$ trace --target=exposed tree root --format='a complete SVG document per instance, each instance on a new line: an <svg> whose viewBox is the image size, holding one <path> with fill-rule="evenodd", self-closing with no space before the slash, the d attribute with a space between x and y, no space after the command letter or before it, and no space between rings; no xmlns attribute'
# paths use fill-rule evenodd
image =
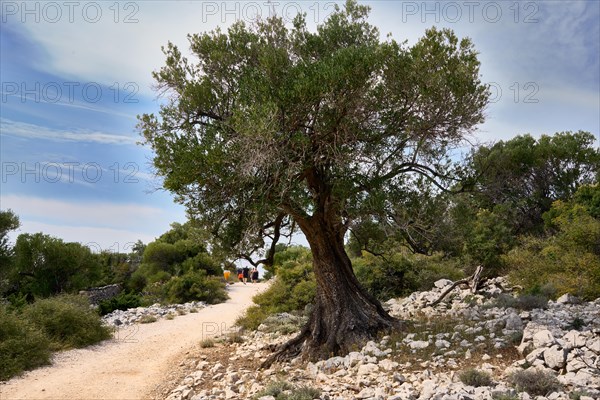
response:
<svg viewBox="0 0 600 400"><path fill-rule="evenodd" d="M404 326L403 322L392 317L382 310L383 314L377 313L376 317L366 321L359 322L359 318L343 322L343 317L339 316L341 323L335 329L327 331L323 317L317 306L307 323L298 335L280 346L261 364L261 368L269 368L274 362L284 362L300 356L303 360L314 360L347 353L362 345L368 340L376 339L378 334L389 332L395 329L400 329ZM364 313L362 317L368 317Z"/></svg>

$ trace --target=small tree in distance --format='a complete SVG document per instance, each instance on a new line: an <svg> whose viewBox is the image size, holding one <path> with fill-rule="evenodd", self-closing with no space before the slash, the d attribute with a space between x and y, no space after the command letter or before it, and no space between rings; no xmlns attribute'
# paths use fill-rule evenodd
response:
<svg viewBox="0 0 600 400"><path fill-rule="evenodd" d="M307 30L304 16L298 14L289 30L278 16L258 21L250 27L239 21L224 33L219 30L188 36L195 63L184 57L176 46L169 44L164 50L167 64L154 74L159 90L170 98L158 115L140 115L138 127L155 154L153 162L165 185L187 209L189 214L211 230L223 247L241 255L264 247L266 238L273 242L262 263L271 263L276 241L298 229L304 233L312 251L317 288L315 303L310 319L298 336L285 345L265 363L302 353L312 359L346 352L398 323L358 283L344 247L344 237L357 219L387 212L404 192L422 180L442 190L456 184L460 169L448 155L482 120L489 95L487 86L480 82L477 54L468 38L460 40L450 30L430 29L412 48L391 39L381 41L378 29L367 22L369 8L348 0L344 8L338 8L314 33Z"/></svg>

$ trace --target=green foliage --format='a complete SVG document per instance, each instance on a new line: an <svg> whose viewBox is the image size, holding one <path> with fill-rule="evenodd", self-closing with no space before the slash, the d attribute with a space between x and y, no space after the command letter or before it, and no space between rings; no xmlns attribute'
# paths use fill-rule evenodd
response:
<svg viewBox="0 0 600 400"><path fill-rule="evenodd" d="M490 147L482 146L475 151L470 159L472 167L480 177L476 198L480 207L491 211L497 206L501 205L513 211L512 219L506 221L515 234L540 233L543 227L542 214L550 209L553 202L557 200L569 200L579 186L594 182L597 172L600 168L600 152L594 145L595 138L590 132L559 132L551 136L543 135L537 140L529 135L518 136L506 142L501 141Z"/></svg>
<svg viewBox="0 0 600 400"><path fill-rule="evenodd" d="M457 261L443 258L439 253L429 256L416 254L411 255L399 253L394 254L385 260L367 253L363 253L362 257L352 260L355 273L362 285L373 295L384 301L393 297L403 297L417 290L429 290L435 281L442 278L456 280L463 277L463 273L457 265Z"/></svg>
<svg viewBox="0 0 600 400"><path fill-rule="evenodd" d="M235 324L246 330L256 330L267 318L270 314L262 307L259 305L252 305L246 309L244 315L240 317L236 320Z"/></svg>
<svg viewBox="0 0 600 400"><path fill-rule="evenodd" d="M298 14L291 28L278 16L247 25L240 21L227 29L190 35L191 58L187 58L171 43L164 48L166 63L152 75L170 97L157 115L140 115L138 127L148 146L155 152L153 162L167 189L173 192L208 231L216 233L222 248L240 254L265 247L263 240L281 228L283 234L306 224L296 224L324 204L330 204L333 211L326 216L335 219L329 226L343 227L342 218L353 222L363 216L375 217L385 211L386 205L398 203L424 174L449 187L461 168L446 155L473 127L483 121L483 112L489 96L488 86L480 81L478 55L469 39L460 39L449 29L430 29L411 47L391 39L382 41L378 29L368 22L369 7L347 0L345 7L338 7L316 30L309 30L304 16Z"/></svg>
<svg viewBox="0 0 600 400"><path fill-rule="evenodd" d="M573 201L567 202L558 201L553 204L552 208L546 216L546 223L553 235L545 238L526 237L522 239L521 245L510 252L504 259L511 269L509 276L513 282L523 286L527 290L546 284L550 284L556 288L558 296L567 293L574 294L584 299L592 300L600 296L600 220L590 215L590 207L579 203L580 199L587 197L592 192L600 191L597 185L592 187L582 187L576 194Z"/></svg>
<svg viewBox="0 0 600 400"><path fill-rule="evenodd" d="M581 330L586 324L584 320L579 317L575 317L568 325L567 328L570 330Z"/></svg>
<svg viewBox="0 0 600 400"><path fill-rule="evenodd" d="M44 297L63 292L76 292L81 289L92 286L101 279L101 268L97 257L91 253L90 249L78 243L65 243L60 239L39 233L34 234L21 234L17 239L15 247L15 261L11 280L18 286L21 293L28 293L35 296Z"/></svg>
<svg viewBox="0 0 600 400"><path fill-rule="evenodd" d="M522 294L517 297L505 294L501 294L494 303L495 307L506 308L514 308L520 310L524 310L543 309L547 308L548 300L547 296L540 295L526 294Z"/></svg>
<svg viewBox="0 0 600 400"><path fill-rule="evenodd" d="M316 291L316 284L313 270L312 257L309 249L298 246L292 246L281 252L276 253L275 260L276 278L267 290L254 296L253 300L256 305L247 309L245 315L238 319L237 324L247 329L256 329L269 315L284 312L301 311L308 305L313 303Z"/></svg>
<svg viewBox="0 0 600 400"><path fill-rule="evenodd" d="M134 308L142 306L142 297L138 295L131 293L120 293L120 294L110 299L101 301L98 305L100 314L105 315L115 310L126 310L130 308Z"/></svg>
<svg viewBox="0 0 600 400"><path fill-rule="evenodd" d="M143 294L145 301L151 303L157 302L180 303L196 300L206 301L212 304L224 301L227 297L220 279L223 270L213 256L206 252L206 247L202 243L206 238L206 234L191 222L185 224L173 223L170 230L145 247L141 263L125 284L126 289L131 292ZM216 279L213 275L220 276Z"/></svg>
<svg viewBox="0 0 600 400"><path fill-rule="evenodd" d="M497 276L502 267L502 261L501 256L507 252L514 244L514 240L511 228L506 223L507 219L504 216L508 213L500 211L498 206L495 211L482 210L478 212L469 235L465 239L465 253L470 256L474 263L484 265L487 274L490 273Z"/></svg>
<svg viewBox="0 0 600 400"><path fill-rule="evenodd" d="M0 381L7 380L23 371L33 369L39 366L45 365L50 363L50 343L48 339L41 331L28 321L9 311L4 307L0 305Z"/></svg>
<svg viewBox="0 0 600 400"><path fill-rule="evenodd" d="M493 392L492 395L492 399L495 400L520 400L520 398L518 395L510 393L505 393Z"/></svg>
<svg viewBox="0 0 600 400"><path fill-rule="evenodd" d="M508 381L518 392L525 392L533 396L546 396L551 393L560 390L562 386L554 374L550 372L533 369L518 371L509 376Z"/></svg>
<svg viewBox="0 0 600 400"><path fill-rule="evenodd" d="M181 263L184 260L189 256L189 252L186 246L177 246L173 244L156 241L148 244L144 252L142 261L143 265L152 266L148 268L153 272L160 271L165 271L171 273L175 272L175 264Z"/></svg>
<svg viewBox="0 0 600 400"><path fill-rule="evenodd" d="M4 211L0 209L0 294L9 289L2 286L8 286L6 274L10 264L12 263L13 254L13 250L9 245L8 232L15 230L21 225L18 217L11 209ZM7 281L4 284L3 281Z"/></svg>
<svg viewBox="0 0 600 400"><path fill-rule="evenodd" d="M320 390L306 386L295 386L285 381L276 381L267 385L265 389L256 394L252 399L256 400L264 396L273 396L277 400L312 400L320 397L321 393Z"/></svg>
<svg viewBox="0 0 600 400"><path fill-rule="evenodd" d="M209 339L205 339L200 342L200 347L203 348L211 348L215 347L215 343L213 339L207 338Z"/></svg>
<svg viewBox="0 0 600 400"><path fill-rule="evenodd" d="M139 320L139 322L144 324L156 322L157 320L157 318L155 316L151 315L143 315Z"/></svg>
<svg viewBox="0 0 600 400"><path fill-rule="evenodd" d="M487 373L479 370L473 369L469 369L462 371L459 375L459 380L466 385L472 386L474 387L491 386L493 383L491 376Z"/></svg>
<svg viewBox="0 0 600 400"><path fill-rule="evenodd" d="M23 309L23 317L29 320L37 327L45 333L52 342L51 346L54 350L83 347L112 337L109 329L103 325L98 314L90 309L88 300L80 296L62 295L51 298L39 300Z"/></svg>
<svg viewBox="0 0 600 400"><path fill-rule="evenodd" d="M126 283L126 290L136 293L141 293L147 285L148 281L146 277L143 272L138 269L138 270L133 273L130 278Z"/></svg>
<svg viewBox="0 0 600 400"><path fill-rule="evenodd" d="M179 276L173 277L165 283L164 287L165 299L170 303L183 303L191 301L203 301L212 304L219 303L225 301L228 297L221 279L216 277L207 277L204 270L198 271L191 271Z"/></svg>

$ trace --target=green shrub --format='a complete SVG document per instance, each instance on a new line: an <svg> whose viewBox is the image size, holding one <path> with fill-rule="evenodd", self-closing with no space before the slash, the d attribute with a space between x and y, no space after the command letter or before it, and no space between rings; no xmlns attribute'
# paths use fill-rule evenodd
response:
<svg viewBox="0 0 600 400"><path fill-rule="evenodd" d="M277 400L282 399L277 397L283 395L283 391L290 390L294 387L291 384L285 381L275 381L268 384L266 388L255 395L254 398L256 400L264 396L274 396Z"/></svg>
<svg viewBox="0 0 600 400"><path fill-rule="evenodd" d="M579 317L576 317L569 323L568 328L570 330L581 330L586 324L584 320Z"/></svg>
<svg viewBox="0 0 600 400"><path fill-rule="evenodd" d="M253 305L248 308L244 314L236 320L236 325L244 329L251 330L256 330L260 324L264 322L269 315L266 310L257 305Z"/></svg>
<svg viewBox="0 0 600 400"><path fill-rule="evenodd" d="M547 308L548 300L545 296L539 295L523 294L516 297L506 294L501 294L494 303L495 307L506 308L513 308L521 310L529 311L535 309L543 309Z"/></svg>
<svg viewBox="0 0 600 400"><path fill-rule="evenodd" d="M492 394L492 399L495 400L518 400L520 399L518 395L509 393L498 393L496 392Z"/></svg>
<svg viewBox="0 0 600 400"><path fill-rule="evenodd" d="M491 376L488 373L474 369L467 369L460 374L459 377L460 381L466 385L476 387L487 386L491 386L493 383Z"/></svg>
<svg viewBox="0 0 600 400"><path fill-rule="evenodd" d="M240 333L236 332L232 332L227 335L227 342L231 344L239 344L244 343L244 339L242 335Z"/></svg>
<svg viewBox="0 0 600 400"><path fill-rule="evenodd" d="M573 202L565 202L557 201L552 205L552 209L545 215L547 230L551 235L545 238L526 237L521 240L521 244L507 254L504 258L506 264L510 266L509 278L515 284L523 286L527 292L549 283L556 288L556 297L566 293L570 293L586 300L592 300L600 296L600 219L596 218L590 214L590 206Z"/></svg>
<svg viewBox="0 0 600 400"><path fill-rule="evenodd" d="M29 320L49 337L52 343L52 349L79 348L96 343L111 337L110 329L103 325L99 315L91 309L86 298L72 295L61 295L51 298L39 300L23 309L23 316Z"/></svg>
<svg viewBox="0 0 600 400"><path fill-rule="evenodd" d="M285 381L277 381L269 384L266 388L255 395L253 399L258 399L263 396L274 396L276 400L312 400L320 397L321 393L320 390L306 386L299 386L297 387Z"/></svg>
<svg viewBox="0 0 600 400"><path fill-rule="evenodd" d="M291 393L287 396L287 400L312 400L316 398L320 398L321 392L320 390L312 387L306 386L301 386L293 389Z"/></svg>
<svg viewBox="0 0 600 400"><path fill-rule="evenodd" d="M501 206L496 206L493 211L487 210L480 210L477 214L471 231L465 239L464 249L466 254L476 263L484 266L487 274L496 275L502 272L504 265L502 257L514 244L514 235L507 221L511 219L509 210Z"/></svg>
<svg viewBox="0 0 600 400"><path fill-rule="evenodd" d="M581 400L582 397L585 396L592 398L593 398L591 393L587 391L578 391L580 390L573 392L569 393L569 399L572 400Z"/></svg>
<svg viewBox="0 0 600 400"><path fill-rule="evenodd" d="M35 327L28 321L14 314L9 312L2 306L0 306L0 381L6 380L26 370L29 370L50 363L50 343L48 339L39 329Z"/></svg>
<svg viewBox="0 0 600 400"><path fill-rule="evenodd" d="M144 289L148 283L147 279L143 272L138 269L131 276L125 283L125 288L130 291L136 293L141 293Z"/></svg>
<svg viewBox="0 0 600 400"><path fill-rule="evenodd" d="M385 260L365 252L361 256L352 260L354 271L359 281L368 292L383 301L396 297L402 297L418 290L429 290L438 279L444 278L455 280L463 278L464 274L458 265L457 260L446 259L439 254L428 256L397 253Z"/></svg>
<svg viewBox="0 0 600 400"><path fill-rule="evenodd" d="M316 291L316 284L312 264L312 257L309 249L297 246L292 246L281 252L276 254L276 262L279 262L274 267L276 271L276 278L267 290L254 296L253 300L256 305L249 307L244 315L237 320L236 324L245 329L255 329L270 315L285 312L301 311L314 302Z"/></svg>
<svg viewBox="0 0 600 400"><path fill-rule="evenodd" d="M142 306L142 300L141 296L135 294L129 293L122 293L117 296L113 298L99 302L99 311L101 315L105 315L115 310L125 310Z"/></svg>
<svg viewBox="0 0 600 400"><path fill-rule="evenodd" d="M227 300L228 298L225 288L220 278L214 277L207 277L205 271L201 270L199 271L190 271L181 276L172 277L169 281L165 283L163 288L165 299L170 303L184 303L192 301L203 301L210 304L216 304Z"/></svg>
<svg viewBox="0 0 600 400"><path fill-rule="evenodd" d="M155 316L151 315L144 315L139 319L139 323L147 324L148 323L152 323L157 321L157 319Z"/></svg>
<svg viewBox="0 0 600 400"><path fill-rule="evenodd" d="M518 371L509 376L509 383L514 386L517 391L521 392L525 392L533 396L545 396L555 391L560 390L562 386L554 374L550 372L533 369L526 370Z"/></svg>
<svg viewBox="0 0 600 400"><path fill-rule="evenodd" d="M214 340L209 338L210 339L204 339L204 340L200 342L200 347L203 348L210 348L215 347L215 343Z"/></svg>

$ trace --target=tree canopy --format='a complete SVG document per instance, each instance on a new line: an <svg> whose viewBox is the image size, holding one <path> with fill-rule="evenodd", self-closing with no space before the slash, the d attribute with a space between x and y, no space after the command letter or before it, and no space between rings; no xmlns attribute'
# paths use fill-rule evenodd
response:
<svg viewBox="0 0 600 400"><path fill-rule="evenodd" d="M171 42L164 49L167 64L154 74L159 89L168 99L157 115L141 115L138 127L154 153L154 164L165 185L200 223L209 228L223 247L240 256L263 248L267 238L273 243L262 262L271 263L276 241L299 227L311 246L317 284L317 304L310 322L295 344L301 343L312 334L312 354L348 351L353 343L392 325L390 316L359 286L344 248L344 236L358 218L384 212L422 181L443 190L459 181L462 170L449 156L483 119L489 91L480 80L478 55L469 39L459 39L451 30L431 28L413 47L389 38L383 41L377 28L367 22L369 8L349 0L313 32L308 30L304 16L298 15L290 28L278 17L257 21L250 26L238 21L227 30L188 35L192 57L188 58ZM343 313L335 297L346 298Z"/></svg>
<svg viewBox="0 0 600 400"><path fill-rule="evenodd" d="M327 201L336 208L346 226L359 216L390 205L389 199L404 192L418 175L442 184L450 177L448 151L481 121L488 94L486 86L479 81L479 62L469 39L459 40L450 30L431 29L412 47L389 40L381 43L378 29L366 23L368 8L349 1L344 10L339 10L315 33L308 31L303 17L298 15L291 30L278 18L261 21L250 27L239 21L225 33L219 31L188 36L194 60L186 59L173 43L164 48L167 64L154 75L159 87L169 98L169 103L161 107L160 116L142 115L140 127L148 145L155 150L154 164L166 188L174 192L191 213L209 224L224 243L242 250L252 249L269 228L289 226L290 217L301 226Z"/></svg>

